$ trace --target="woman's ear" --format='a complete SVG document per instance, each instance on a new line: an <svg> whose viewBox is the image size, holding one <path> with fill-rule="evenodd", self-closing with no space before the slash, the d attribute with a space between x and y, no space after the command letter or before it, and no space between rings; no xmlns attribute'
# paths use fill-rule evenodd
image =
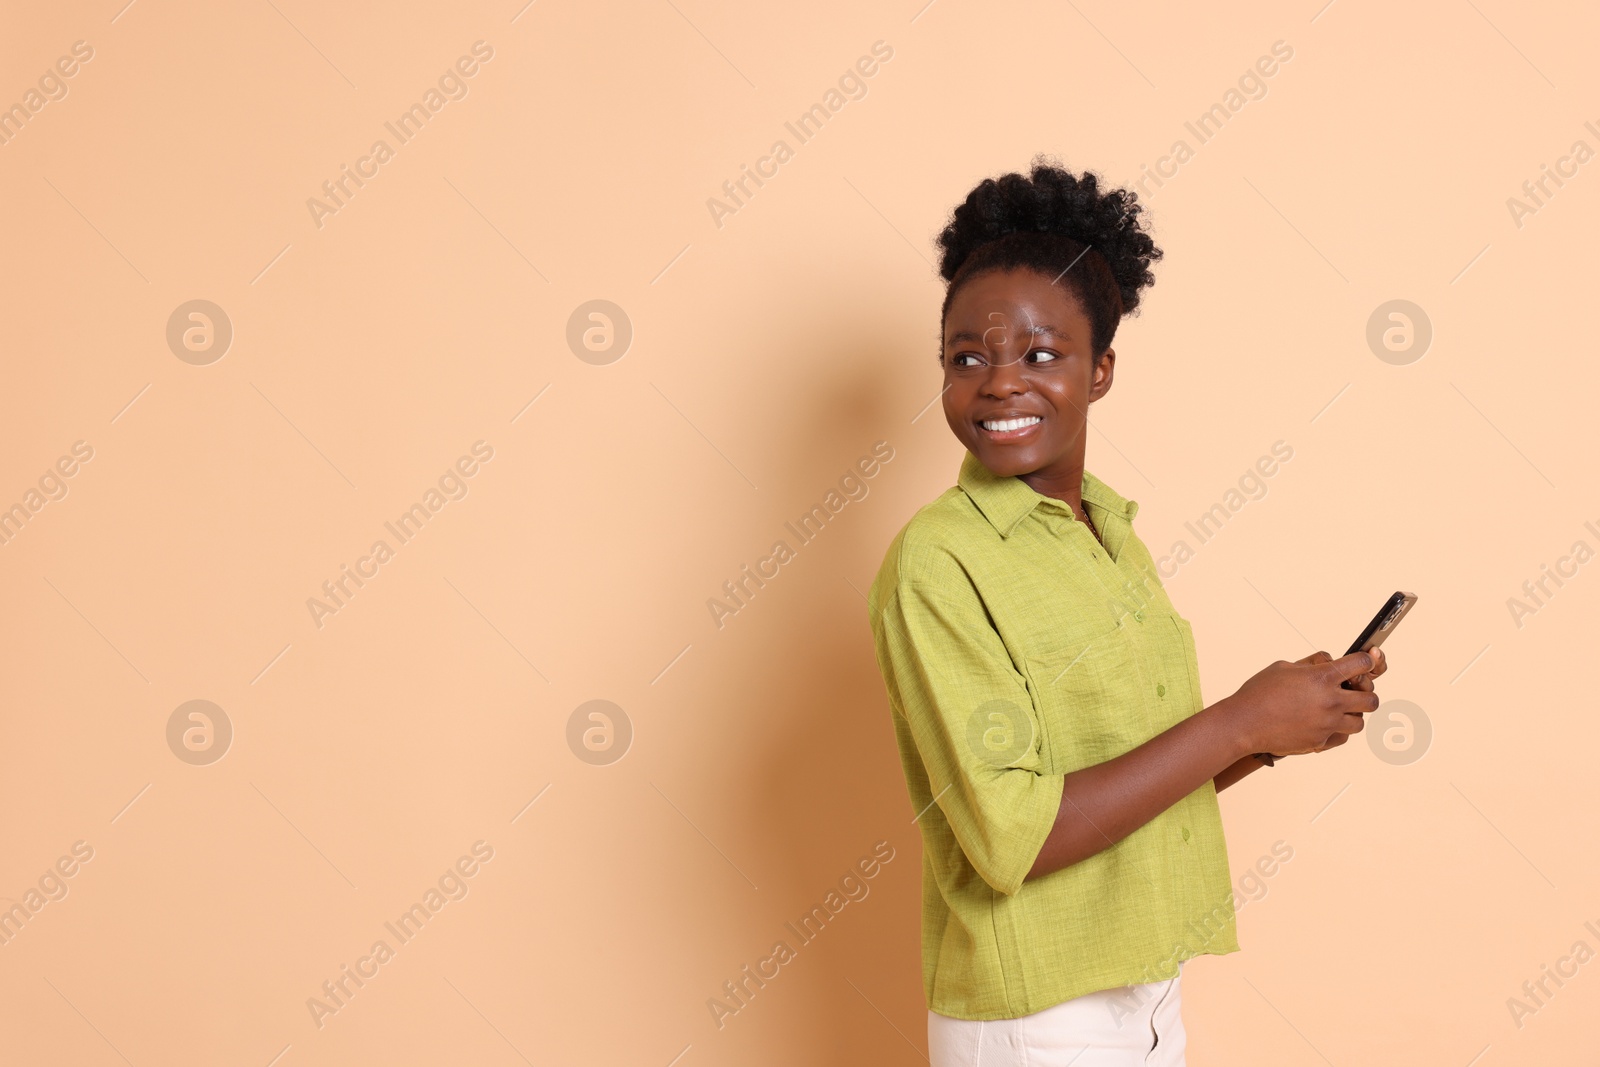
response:
<svg viewBox="0 0 1600 1067"><path fill-rule="evenodd" d="M1113 348L1108 348L1094 364L1088 398L1088 402L1092 403L1105 395L1112 387L1116 354Z"/></svg>

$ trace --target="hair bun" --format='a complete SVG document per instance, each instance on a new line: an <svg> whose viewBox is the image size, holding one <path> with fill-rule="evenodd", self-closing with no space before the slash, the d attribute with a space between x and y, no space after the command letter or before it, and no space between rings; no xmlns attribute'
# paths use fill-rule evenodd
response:
<svg viewBox="0 0 1600 1067"><path fill-rule="evenodd" d="M979 247L1013 234L1048 234L1088 246L1105 261L1121 303L1113 318L1135 311L1139 303L1141 290L1155 282L1148 268L1163 255L1143 226L1147 212L1132 189L1103 189L1099 176L1090 170L1076 176L1043 154L1034 158L1030 176L1012 172L980 182L957 208L936 241L941 249L939 272L947 282L954 282Z"/></svg>

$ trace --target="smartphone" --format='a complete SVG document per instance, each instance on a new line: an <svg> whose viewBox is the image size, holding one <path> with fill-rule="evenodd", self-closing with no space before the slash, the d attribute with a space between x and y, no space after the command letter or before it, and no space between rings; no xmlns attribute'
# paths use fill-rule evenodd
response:
<svg viewBox="0 0 1600 1067"><path fill-rule="evenodd" d="M1418 600L1418 595L1397 590L1384 604L1345 653L1347 655L1362 651L1369 651L1381 645L1392 633ZM1343 687L1350 688L1347 682Z"/></svg>

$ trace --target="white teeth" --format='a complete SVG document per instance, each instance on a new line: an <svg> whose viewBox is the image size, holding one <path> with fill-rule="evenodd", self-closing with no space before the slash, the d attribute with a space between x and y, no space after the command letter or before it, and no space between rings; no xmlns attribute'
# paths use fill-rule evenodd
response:
<svg viewBox="0 0 1600 1067"><path fill-rule="evenodd" d="M987 430L994 432L1010 432L1042 421L1041 417L1035 416L1014 419L982 421L981 425Z"/></svg>

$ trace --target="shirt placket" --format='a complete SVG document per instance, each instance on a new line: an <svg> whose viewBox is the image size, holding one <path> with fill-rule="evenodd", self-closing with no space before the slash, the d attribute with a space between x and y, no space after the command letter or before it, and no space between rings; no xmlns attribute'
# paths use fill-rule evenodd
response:
<svg viewBox="0 0 1600 1067"><path fill-rule="evenodd" d="M1127 612L1116 621L1120 629L1129 616L1141 627L1145 620L1144 605L1129 605L1129 593L1125 585L1128 579L1119 563L1112 559L1109 551L1084 522L1080 521L1064 504L1058 511L1052 506L1060 525L1058 535L1087 565L1097 579L1108 602L1122 605Z"/></svg>
<svg viewBox="0 0 1600 1067"><path fill-rule="evenodd" d="M1084 522L1064 506L1056 512L1056 522L1064 525L1058 527L1058 537L1091 570L1108 604L1108 609L1119 612L1115 626L1133 654L1132 660L1139 674L1134 690L1138 694L1136 706L1128 708L1128 712L1142 717L1156 715L1150 695L1158 685L1162 691L1156 697L1166 696L1164 681L1153 681L1145 674L1144 666L1151 651L1146 630L1145 604L1138 601L1123 584L1129 580L1122 566L1111 558L1109 551ZM1109 609L1110 604L1120 605L1120 609Z"/></svg>

